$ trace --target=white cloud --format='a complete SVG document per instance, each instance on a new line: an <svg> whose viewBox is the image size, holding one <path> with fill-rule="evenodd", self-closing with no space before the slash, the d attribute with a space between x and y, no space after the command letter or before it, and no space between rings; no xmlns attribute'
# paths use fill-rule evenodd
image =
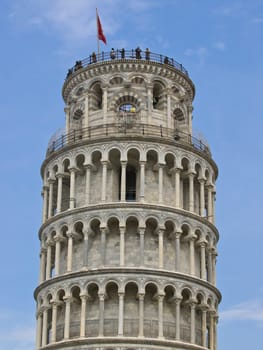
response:
<svg viewBox="0 0 263 350"><path fill-rule="evenodd" d="M244 15L245 13L246 15L246 9L244 9L242 4L237 2L232 4L228 6L221 6L214 9L213 12L214 14L223 16L228 17L239 17Z"/></svg>
<svg viewBox="0 0 263 350"><path fill-rule="evenodd" d="M217 41L219 42L215 42L213 45L213 47L221 51L224 51L225 49L225 43L221 41Z"/></svg>
<svg viewBox="0 0 263 350"><path fill-rule="evenodd" d="M263 322L263 302L259 300L251 300L253 301L249 301L236 305L229 309L221 312L220 315L220 319L227 321L250 321Z"/></svg>
<svg viewBox="0 0 263 350"><path fill-rule="evenodd" d="M208 49L205 47L199 47L194 49L190 48L186 49L184 54L187 56L192 56L197 58L199 64L201 64L201 65L205 63L205 59L208 53Z"/></svg>
<svg viewBox="0 0 263 350"><path fill-rule="evenodd" d="M253 18L251 21L251 22L256 23L263 23L263 17L255 17L257 18Z"/></svg>
<svg viewBox="0 0 263 350"><path fill-rule="evenodd" d="M34 26L41 30L54 34L66 44L70 45L73 43L87 41L96 36L96 7L98 7L100 17L105 35L109 36L113 34L122 26L125 19L125 15L130 15L145 12L145 22L147 18L147 11L160 3L156 1L136 0L125 2L121 0L113 0L109 2L93 0L16 0L14 8L10 12L9 20L16 21L23 25L26 23L30 26Z"/></svg>

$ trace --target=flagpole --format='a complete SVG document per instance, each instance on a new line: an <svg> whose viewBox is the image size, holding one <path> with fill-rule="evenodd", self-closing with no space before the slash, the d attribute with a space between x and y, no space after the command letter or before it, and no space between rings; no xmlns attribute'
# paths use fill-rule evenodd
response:
<svg viewBox="0 0 263 350"><path fill-rule="evenodd" d="M97 30L97 39L98 53L98 61L99 59L100 51L99 36L98 20L98 11L96 7L96 16Z"/></svg>

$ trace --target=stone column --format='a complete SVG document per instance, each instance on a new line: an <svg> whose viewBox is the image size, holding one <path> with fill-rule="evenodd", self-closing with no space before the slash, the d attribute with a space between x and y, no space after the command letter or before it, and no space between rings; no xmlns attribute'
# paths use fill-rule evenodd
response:
<svg viewBox="0 0 263 350"><path fill-rule="evenodd" d="M140 267L143 267L144 265L144 234L145 228L141 228L139 229L140 241Z"/></svg>
<svg viewBox="0 0 263 350"><path fill-rule="evenodd" d="M68 296L69 297L63 297L63 298L65 302L65 314L64 331L64 338L65 340L69 339L70 333L70 313L72 297Z"/></svg>
<svg viewBox="0 0 263 350"><path fill-rule="evenodd" d="M215 249L213 247L211 254L211 258L212 262L211 260L212 268L212 284L216 285L216 259L217 253Z"/></svg>
<svg viewBox="0 0 263 350"><path fill-rule="evenodd" d="M212 275L212 249L210 248L208 248L208 260L207 264L208 272L208 282L212 283L213 278Z"/></svg>
<svg viewBox="0 0 263 350"><path fill-rule="evenodd" d="M219 315L215 314L214 321L214 350L218 349L217 348L217 330L218 316Z"/></svg>
<svg viewBox="0 0 263 350"><path fill-rule="evenodd" d="M190 273L191 275L195 275L195 241L196 237L197 236L193 235L189 238L189 242L190 258Z"/></svg>
<svg viewBox="0 0 263 350"><path fill-rule="evenodd" d="M73 232L68 232L67 234L68 240L67 257L67 272L71 272L72 270L72 264L73 248L73 239L74 235Z"/></svg>
<svg viewBox="0 0 263 350"><path fill-rule="evenodd" d="M180 264L180 240L182 232L177 231L175 234L175 271L180 272L180 267L181 269Z"/></svg>
<svg viewBox="0 0 263 350"><path fill-rule="evenodd" d="M144 335L144 297L145 295L141 293L139 293L139 332L138 336L141 337L145 336Z"/></svg>
<svg viewBox="0 0 263 350"><path fill-rule="evenodd" d="M57 196L57 213L60 213L61 212L62 204L62 195L63 179L63 174L57 174L58 183Z"/></svg>
<svg viewBox="0 0 263 350"><path fill-rule="evenodd" d="M163 202L163 170L164 164L159 164L159 182L158 180L159 186L158 192L159 194L159 203L162 204Z"/></svg>
<svg viewBox="0 0 263 350"><path fill-rule="evenodd" d="M60 261L61 245L62 237L60 235L56 235L54 238L55 244L55 276L58 276L60 273Z"/></svg>
<svg viewBox="0 0 263 350"><path fill-rule="evenodd" d="M140 201L143 202L144 202L145 196L145 163L147 162L143 161L140 161Z"/></svg>
<svg viewBox="0 0 263 350"><path fill-rule="evenodd" d="M180 340L180 321L181 317L180 312L181 311L180 308L181 300L183 299L179 298L177 298L175 299L176 309L176 340Z"/></svg>
<svg viewBox="0 0 263 350"><path fill-rule="evenodd" d="M148 124L151 125L152 119L153 100L153 94L152 89L153 91L153 87L152 85L148 85L147 90L147 97L148 113Z"/></svg>
<svg viewBox="0 0 263 350"><path fill-rule="evenodd" d="M204 348L205 347L208 345L206 344L207 340L206 336L207 334L207 306L203 306L202 309L202 340L201 344Z"/></svg>
<svg viewBox="0 0 263 350"><path fill-rule="evenodd" d="M216 193L215 188L213 188L212 195L212 223L215 224L215 207Z"/></svg>
<svg viewBox="0 0 263 350"><path fill-rule="evenodd" d="M49 184L49 196L48 213L48 218L51 218L53 215L53 194L55 179L51 179L51 178L48 180Z"/></svg>
<svg viewBox="0 0 263 350"><path fill-rule="evenodd" d="M120 267L123 267L125 264L125 227L120 227Z"/></svg>
<svg viewBox="0 0 263 350"><path fill-rule="evenodd" d="M46 262L46 259L47 249L42 247L41 249L40 258L40 273L39 282L42 283L45 279Z"/></svg>
<svg viewBox="0 0 263 350"><path fill-rule="evenodd" d="M106 194L107 178L107 161L102 161L102 189L101 198L102 202L105 202L106 200Z"/></svg>
<svg viewBox="0 0 263 350"><path fill-rule="evenodd" d="M80 323L80 337L85 337L85 331L86 313L86 305L88 297L86 294L81 294L80 296L81 302L81 306Z"/></svg>
<svg viewBox="0 0 263 350"><path fill-rule="evenodd" d="M119 307L118 324L118 336L123 336L124 316L124 294L125 293L122 292L118 293L119 297Z"/></svg>
<svg viewBox="0 0 263 350"><path fill-rule="evenodd" d="M170 89L167 89L167 128L171 128L171 100Z"/></svg>
<svg viewBox="0 0 263 350"><path fill-rule="evenodd" d="M121 161L121 202L125 202L126 198L126 166L127 162Z"/></svg>
<svg viewBox="0 0 263 350"><path fill-rule="evenodd" d="M189 210L190 212L194 212L194 178L195 174L194 173L190 173L188 174L189 182Z"/></svg>
<svg viewBox="0 0 263 350"><path fill-rule="evenodd" d="M214 328L215 330L214 323L214 311L210 311L209 313L210 317L209 334L209 345L210 345L209 349L211 350L215 350L214 343Z"/></svg>
<svg viewBox="0 0 263 350"><path fill-rule="evenodd" d="M108 90L106 86L104 86L103 89L103 124L105 125L107 122L107 108L108 94Z"/></svg>
<svg viewBox="0 0 263 350"><path fill-rule="evenodd" d="M52 254L52 249L53 241L50 239L48 239L47 242L47 253L46 270L46 280L51 278L51 263L52 263L51 261L52 257L51 252Z"/></svg>
<svg viewBox="0 0 263 350"><path fill-rule="evenodd" d="M43 200L42 217L42 223L44 223L46 221L47 217L48 200L48 186L43 186L42 195L43 193Z"/></svg>
<svg viewBox="0 0 263 350"><path fill-rule="evenodd" d="M196 328L195 321L195 313L196 305L195 301L191 301L190 303L191 313L191 335L190 339L191 343L195 343Z"/></svg>
<svg viewBox="0 0 263 350"><path fill-rule="evenodd" d="M89 164L87 164L86 166L85 164L86 175L85 192L85 204L88 205L90 204L90 184L91 176L90 178L91 172L91 167L93 167Z"/></svg>
<svg viewBox="0 0 263 350"><path fill-rule="evenodd" d="M51 325L52 324L51 334L52 338L51 336L51 341L52 343L56 342L56 338L57 324L57 306L58 306L56 302L53 301L52 304L52 321Z"/></svg>
<svg viewBox="0 0 263 350"><path fill-rule="evenodd" d="M158 332L158 338L163 338L163 302L164 296L163 294L159 294L158 297L158 319L159 323Z"/></svg>
<svg viewBox="0 0 263 350"><path fill-rule="evenodd" d="M42 343L41 345L42 347L47 345L47 328L48 312L48 308L46 305L43 309L43 318L42 327L43 325L42 330Z"/></svg>
<svg viewBox="0 0 263 350"><path fill-rule="evenodd" d="M66 136L69 132L70 128L70 114L69 116L70 109L67 105L64 109L66 120Z"/></svg>
<svg viewBox="0 0 263 350"><path fill-rule="evenodd" d="M159 256L159 264L158 268L161 269L163 269L163 239L164 231L166 230L162 229L159 229L158 236L158 240L159 244L158 242Z"/></svg>
<svg viewBox="0 0 263 350"><path fill-rule="evenodd" d="M200 209L199 214L202 218L204 216L205 206L205 180L206 179L202 178L197 179L199 180L200 188Z"/></svg>
<svg viewBox="0 0 263 350"><path fill-rule="evenodd" d="M84 104L85 102L84 118L84 123L83 128L84 126L84 132L87 132L87 129L89 125L89 95L87 92L85 96L85 100Z"/></svg>
<svg viewBox="0 0 263 350"><path fill-rule="evenodd" d="M76 171L77 169L72 167L72 168L69 169L70 173L70 209L74 209L75 207L76 202L75 193L75 183Z"/></svg>
<svg viewBox="0 0 263 350"><path fill-rule="evenodd" d="M89 264L88 258L89 248L89 233L90 232L86 231L84 233L84 237L83 254L83 268L86 269L88 268Z"/></svg>
<svg viewBox="0 0 263 350"><path fill-rule="evenodd" d="M201 279L205 280L207 279L206 268L206 241L202 241L199 243L200 251L200 266L201 270L200 273Z"/></svg>
<svg viewBox="0 0 263 350"><path fill-rule="evenodd" d="M181 170L180 168L176 168L175 171L175 206L176 208L180 208L180 184L181 180L180 178Z"/></svg>
<svg viewBox="0 0 263 350"><path fill-rule="evenodd" d="M208 185L207 188L207 207L208 205L207 212L207 217L208 221L213 222L213 218L212 201L212 185Z"/></svg>
<svg viewBox="0 0 263 350"><path fill-rule="evenodd" d="M105 260L106 244L106 238L107 228L101 228L101 264L103 268L105 265Z"/></svg>
<svg viewBox="0 0 263 350"><path fill-rule="evenodd" d="M43 315L41 310L40 309L37 313L37 323L36 340L36 349L38 350L42 345L42 336L43 320Z"/></svg>
<svg viewBox="0 0 263 350"><path fill-rule="evenodd" d="M190 105L188 107L188 114L189 130L189 134L192 135L192 115L193 107L194 106Z"/></svg>
<svg viewBox="0 0 263 350"><path fill-rule="evenodd" d="M104 303L105 295L102 293L100 293L99 296L99 337L103 337L104 329Z"/></svg>

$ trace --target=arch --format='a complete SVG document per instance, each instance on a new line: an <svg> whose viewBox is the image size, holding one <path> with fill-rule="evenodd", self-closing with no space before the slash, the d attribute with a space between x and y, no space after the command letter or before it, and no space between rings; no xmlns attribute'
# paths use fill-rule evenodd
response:
<svg viewBox="0 0 263 350"><path fill-rule="evenodd" d="M64 302L65 296L66 294L64 289L63 288L59 288L56 293L56 301L58 302L57 311L57 319L56 336L56 340L58 341L62 340L64 336L65 316L65 300Z"/></svg>
<svg viewBox="0 0 263 350"><path fill-rule="evenodd" d="M117 75L113 76L109 81L109 84L112 85L119 85L123 84L124 79L123 77L119 75Z"/></svg>
<svg viewBox="0 0 263 350"><path fill-rule="evenodd" d="M138 233L139 221L138 217L135 216L131 214L129 214L129 215L126 219L125 242L125 265L133 267L140 266L141 261L140 260L140 237Z"/></svg>
<svg viewBox="0 0 263 350"><path fill-rule="evenodd" d="M119 288L118 284L114 281L107 281L107 283L105 287L105 292L106 298L105 296L104 311L104 336L116 336L118 333L118 323L119 299L118 294Z"/></svg>
<svg viewBox="0 0 263 350"><path fill-rule="evenodd" d="M153 83L153 109L162 110L164 109L165 97L164 91L165 87L165 85L162 81L158 80L154 80Z"/></svg>
<svg viewBox="0 0 263 350"><path fill-rule="evenodd" d="M158 303L158 286L154 283L149 281L145 284L144 311L144 336L152 338L152 337L157 338L158 336Z"/></svg>
<svg viewBox="0 0 263 350"><path fill-rule="evenodd" d="M139 330L139 311L138 294L139 288L137 282L129 281L127 281L124 288L125 303L124 304L124 335L134 337L138 336Z"/></svg>
<svg viewBox="0 0 263 350"><path fill-rule="evenodd" d="M131 83L139 85L143 85L145 82L145 78L143 76L139 75L135 75L130 78L131 82Z"/></svg>
<svg viewBox="0 0 263 350"><path fill-rule="evenodd" d="M176 319L175 306L174 302L175 298L176 290L174 286L170 284L167 284L164 289L164 293L163 308L164 319L163 320L163 325L164 337L168 339L175 339L176 337L176 325L175 321Z"/></svg>
<svg viewBox="0 0 263 350"><path fill-rule="evenodd" d="M93 337L98 336L99 324L99 302L100 304L99 297L99 285L97 282L93 281L89 281L86 287L87 295L87 299L86 318L85 316L86 322L86 336L89 337Z"/></svg>
<svg viewBox="0 0 263 350"><path fill-rule="evenodd" d="M91 84L89 91L89 106L90 110L94 111L102 109L102 104L103 94L102 85L101 81L96 81Z"/></svg>
<svg viewBox="0 0 263 350"><path fill-rule="evenodd" d="M185 118L185 117L184 113L182 109L178 107L176 107L173 111L173 117L175 121L175 129L176 127L176 123L177 121L181 122L186 119Z"/></svg>

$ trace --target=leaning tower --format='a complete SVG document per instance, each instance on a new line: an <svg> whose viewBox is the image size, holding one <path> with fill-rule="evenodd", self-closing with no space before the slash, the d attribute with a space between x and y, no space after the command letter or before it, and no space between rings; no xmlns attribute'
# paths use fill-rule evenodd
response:
<svg viewBox="0 0 263 350"><path fill-rule="evenodd" d="M116 51L114 57L108 53L94 54L82 61L77 61L74 67L68 71L62 90L65 106L66 126L51 138L41 170L43 181L43 215L39 235L41 245L40 258L40 280L35 292L37 307L37 349L97 350L200 349L216 350L218 309L221 296L216 286L216 258L219 235L214 223L215 213L215 182L218 171L207 143L193 136L192 125L192 104L195 93L195 87L184 67L170 57L138 50Z"/></svg>

